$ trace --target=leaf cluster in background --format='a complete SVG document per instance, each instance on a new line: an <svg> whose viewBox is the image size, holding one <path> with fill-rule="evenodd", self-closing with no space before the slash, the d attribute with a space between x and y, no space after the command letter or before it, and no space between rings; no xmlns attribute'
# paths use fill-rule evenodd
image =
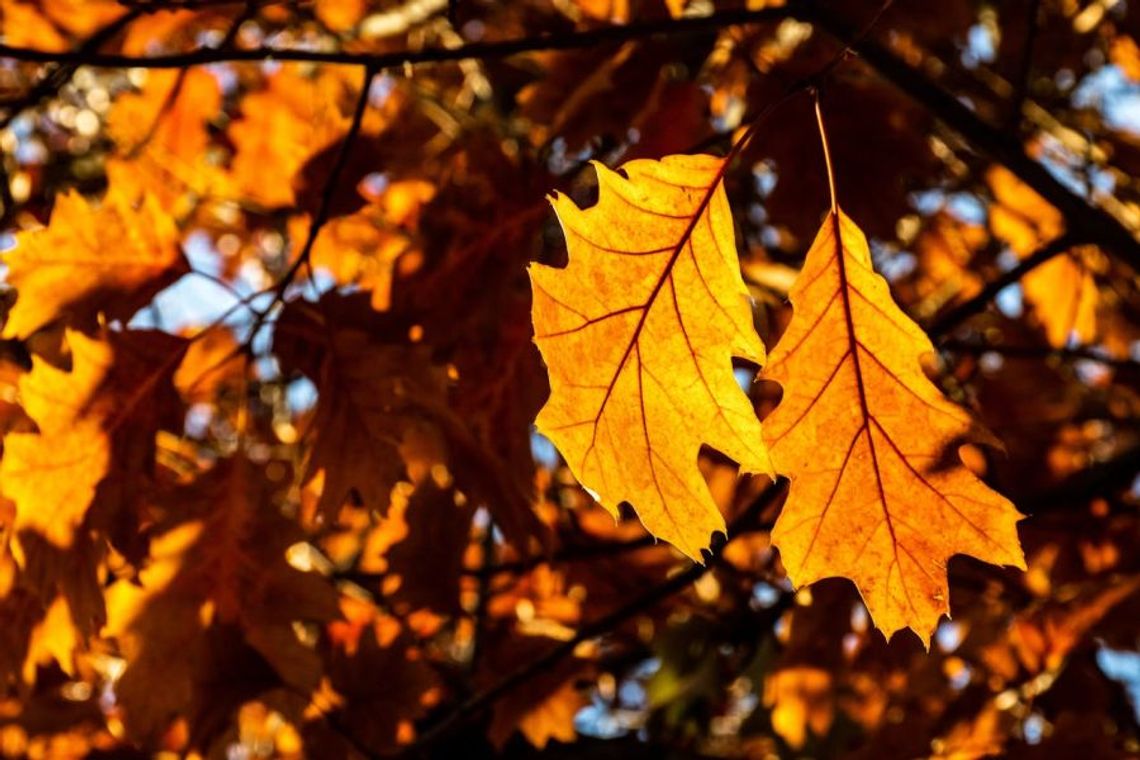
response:
<svg viewBox="0 0 1140 760"><path fill-rule="evenodd" d="M0 248L4 266L0 350L0 756L147 757L163 752L205 757L1128 757L1140 752L1140 425L1140 180L1140 16L1133 4L1065 1L765 0L420 0L0 0ZM806 82L820 88L833 162L826 167Z"/></svg>

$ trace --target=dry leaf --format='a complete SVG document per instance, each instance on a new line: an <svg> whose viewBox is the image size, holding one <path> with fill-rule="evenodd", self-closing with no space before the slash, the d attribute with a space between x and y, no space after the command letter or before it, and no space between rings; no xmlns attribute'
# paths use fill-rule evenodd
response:
<svg viewBox="0 0 1140 760"><path fill-rule="evenodd" d="M923 372L919 358L934 351L927 336L894 304L885 280L873 271L870 251L862 231L838 209L830 214L815 240L790 296L796 313L772 355L764 377L778 381L785 388L781 403L765 422L765 435L778 471L791 477L790 495L771 536L794 583L800 586L831 576L849 577L857 586L877 626L888 635L909 626L927 643L940 615L949 611L946 562L960 552L992 562L1025 568L1015 526L1019 515L1008 500L987 488L958 459L957 446L972 441L997 442L962 410L947 400Z"/></svg>
<svg viewBox="0 0 1140 760"><path fill-rule="evenodd" d="M178 230L153 197L145 196L140 200L110 189L97 209L74 190L58 197L48 228L18 234L16 247L2 256L8 268L7 281L18 289L19 296L4 326L3 337L25 337L61 318L70 326L92 327L99 311L114 319L127 320L156 293L184 271L187 266L177 246Z"/></svg>
<svg viewBox="0 0 1140 760"><path fill-rule="evenodd" d="M733 355L762 364L765 351L754 329L746 290L739 270L731 215L721 181L723 162L710 156L670 156L661 161L637 160L624 164L621 175L598 164L599 200L595 207L583 211L564 195L552 200L566 235L570 262L565 269L531 265L535 337L548 367L552 391L535 424L556 444L579 481L615 516L621 501L632 503L648 530L697 560L713 532L725 530L724 519L712 499L696 464L701 445L706 443L739 462L744 472L765 473L772 471L752 406L731 372Z"/></svg>

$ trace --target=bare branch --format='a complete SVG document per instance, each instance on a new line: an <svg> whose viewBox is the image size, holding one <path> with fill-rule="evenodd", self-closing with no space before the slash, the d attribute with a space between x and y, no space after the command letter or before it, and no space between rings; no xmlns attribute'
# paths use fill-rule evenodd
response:
<svg viewBox="0 0 1140 760"><path fill-rule="evenodd" d="M545 655L522 665L494 683L491 687L470 697L425 732L406 754L414 756L447 734L462 721L488 707L504 695L573 653L580 644L613 631L624 622L684 590L707 573L714 566L712 560L720 556L728 542L724 542L711 552L710 560L704 564L695 563L612 612L580 628L574 636L552 648ZM759 518L787 489L787 480L781 479L765 489L729 527L729 542L741 534L770 529L770 525L761 523Z"/></svg>
<svg viewBox="0 0 1140 760"><path fill-rule="evenodd" d="M943 314L930 325L928 332L931 338L936 339L947 335L968 319L984 310L988 303L996 297L1001 290L1018 281L1032 270L1080 243L1079 239L1071 233L1064 233L1041 247L1014 267L987 283L979 293Z"/></svg>
<svg viewBox="0 0 1140 760"><path fill-rule="evenodd" d="M1027 154L1017 137L990 125L954 96L942 89L878 42L868 37L861 38L853 28L832 13L814 13L797 6L799 18L815 24L854 50L871 66L899 89L922 105L979 151L1006 167L1062 213L1072 231L1082 239L1099 244L1129 264L1134 271L1140 272L1140 240L1117 218L1073 192L1050 173L1047 168Z"/></svg>
<svg viewBox="0 0 1140 760"><path fill-rule="evenodd" d="M208 48L158 56L136 56L103 53L82 48L73 51L55 52L0 44L0 58L32 62L83 65L100 67L177 68L223 62L299 61L367 66L375 70L403 67L410 64L452 62L473 59L497 59L533 51L588 48L601 44L661 35L681 35L712 31L728 26L785 19L792 15L792 5L751 11L741 10L723 12L704 17L658 20L560 34L501 41L472 43L452 48L436 48L380 54L269 48L265 47L231 50Z"/></svg>

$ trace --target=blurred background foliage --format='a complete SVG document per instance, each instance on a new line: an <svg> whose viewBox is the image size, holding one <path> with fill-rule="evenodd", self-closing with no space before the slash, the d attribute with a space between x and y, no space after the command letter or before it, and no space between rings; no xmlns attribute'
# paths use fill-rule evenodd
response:
<svg viewBox="0 0 1140 760"><path fill-rule="evenodd" d="M169 753L231 758L423 756L614 757L1133 757L1140 753L1140 279L1140 10L1134 0L878 1L490 0L0 0L1 247L8 251L0 415L5 435L0 576L0 756L127 757ZM872 627L852 585L836 580L793 592L766 537L783 492L760 479L738 481L732 464L710 450L701 465L735 533L703 568L647 536L631 513L615 525L530 426L548 390L531 334L526 263L564 261L564 243L544 196L556 189L588 204L596 189L588 163L727 149L735 133L794 82L823 68L856 42L823 85L842 205L871 238L876 262L903 308L932 334L941 387L998 433L1006 452L964 451L969 463L1020 507L1027 574L957 558L950 565L953 619L942 622L929 654L908 631L887 642ZM775 111L726 178L759 332L771 347L790 317L784 297L827 205L827 182L808 97ZM751 388L761 415L779 395L762 383ZM13 263L22 250L39 257L34 267Z"/></svg>

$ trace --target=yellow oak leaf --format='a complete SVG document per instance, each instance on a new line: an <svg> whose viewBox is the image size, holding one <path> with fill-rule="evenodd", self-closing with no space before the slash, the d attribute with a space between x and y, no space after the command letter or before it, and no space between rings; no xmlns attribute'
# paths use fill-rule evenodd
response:
<svg viewBox="0 0 1140 760"><path fill-rule="evenodd" d="M330 29L336 32L344 32L350 30L358 24L368 9L364 0L317 0L314 11L318 19Z"/></svg>
<svg viewBox="0 0 1140 760"><path fill-rule="evenodd" d="M122 553L131 555L136 547L128 545L138 526L132 523L145 500L153 464L155 431L181 416L173 401L170 378L184 349L185 341L156 331L105 332L95 338L68 329L65 334L70 351L70 370L65 372L36 355L31 372L20 377L18 387L23 407L36 426L36 432L10 432L4 439L4 455L0 463L0 481L5 495L17 503L15 532L33 531L58 548L74 550L77 529L82 525L110 530L111 540Z"/></svg>
<svg viewBox="0 0 1140 760"><path fill-rule="evenodd" d="M206 122L217 113L221 105L221 90L216 78L205 69L189 69L184 71L160 70L149 72L140 92L127 92L116 99L108 119L108 132L125 154L137 153L146 144L153 145L160 158L177 160L189 164L207 149L209 141Z"/></svg>
<svg viewBox="0 0 1140 760"><path fill-rule="evenodd" d="M910 626L926 643L941 614L949 612L946 564L953 554L968 554L983 560L1025 568L1016 530L1019 515L1008 500L988 488L961 463L956 449L968 441L998 443L964 411L946 399L924 373L919 357L934 352L928 337L893 302L886 281L874 272L866 238L853 221L835 207L821 228L790 295L796 313L773 352L764 377L778 381L785 389L780 405L765 419L764 432L778 471L791 477L790 495L772 534L792 582L802 586L833 575L847 577L856 584L877 626L888 635Z"/></svg>
<svg viewBox="0 0 1140 760"><path fill-rule="evenodd" d="M534 746L540 749L545 748L551 739L566 743L573 742L577 737L575 719L579 711L589 703L589 697L572 684L567 683L522 718L519 724L519 729Z"/></svg>
<svg viewBox="0 0 1140 760"><path fill-rule="evenodd" d="M33 358L33 370L20 379L19 385L23 406L38 428L37 433L12 433L4 438L4 455L0 463L0 477L5 495L17 503L15 531L31 530L41 534L58 547L71 547L76 528L81 524L94 497L96 488L108 471L111 453L110 437L103 428L104 410L92 409L90 404L98 389L105 380L114 357L110 343L71 332L67 336L72 353L71 372L60 370L38 357Z"/></svg>
<svg viewBox="0 0 1140 760"><path fill-rule="evenodd" d="M1122 34L1112 40L1109 50L1109 56L1112 63L1119 67L1125 76L1133 82L1140 82L1140 45L1129 36Z"/></svg>
<svg viewBox="0 0 1140 760"><path fill-rule="evenodd" d="M80 38L86 38L108 25L126 12L125 6L113 0L41 0L38 4L45 15L55 24Z"/></svg>
<svg viewBox="0 0 1140 760"><path fill-rule="evenodd" d="M391 286L396 269L402 257L410 258L421 253L421 247L412 233L422 208L435 195L435 186L421 180L406 180L392 183L379 198L353 213L332 219L322 227L311 252L310 260L313 266L327 270L337 283L355 285L370 292L373 308L383 311L389 308L391 300ZM299 251L308 235L311 222L306 214L291 218L288 226L290 237Z"/></svg>
<svg viewBox="0 0 1140 760"><path fill-rule="evenodd" d="M54 52L62 51L68 49L68 42L52 22L41 13L40 9L34 5L14 0L0 0L0 30L6 43L15 47L25 47Z"/></svg>
<svg viewBox="0 0 1140 760"><path fill-rule="evenodd" d="M72 190L58 197L48 227L19 234L15 248L3 254L3 263L8 266L8 282L18 290L18 298L3 329L3 338L23 338L58 320L82 328L94 327L96 314L103 312L110 318L126 320L187 267L177 245L179 233L172 219L164 213L152 196L146 195L136 204L136 199L112 188L98 207L93 207L83 196Z"/></svg>
<svg viewBox="0 0 1140 760"><path fill-rule="evenodd" d="M224 327L214 327L195 337L173 377L174 385L187 403L211 403L222 392L237 392L245 376L245 362L240 350L240 345L230 330Z"/></svg>
<svg viewBox="0 0 1140 760"><path fill-rule="evenodd" d="M773 730L793 748L798 750L804 747L810 733L816 736L825 736L833 723L835 710L831 672L820 668L807 666L794 666L778 670L769 675L764 685L764 704L772 708L771 719Z"/></svg>
<svg viewBox="0 0 1140 760"><path fill-rule="evenodd" d="M762 364L765 350L754 329L747 293L739 270L732 219L722 182L723 160L698 154L627 162L620 174L598 165L599 204L584 211L563 195L551 199L568 241L569 264L564 270L536 264L530 267L536 340L548 367L552 394L537 418L537 428L557 445L577 479L615 516L620 502L629 501L649 531L697 560L713 533L726 527L696 463L701 445L707 444L739 462L744 472L770 473L772 468L752 405L733 374L732 356Z"/></svg>
<svg viewBox="0 0 1140 760"><path fill-rule="evenodd" d="M155 70L148 73L139 92L128 92L116 98L108 117L107 131L117 145L117 156L107 163L107 174L112 186L140 194L145 192L154 196L165 211L177 219L187 219L206 200L233 197L233 191L228 174L213 157L208 122L219 113L222 102L221 88L216 77L206 69L191 69L177 71Z"/></svg>

